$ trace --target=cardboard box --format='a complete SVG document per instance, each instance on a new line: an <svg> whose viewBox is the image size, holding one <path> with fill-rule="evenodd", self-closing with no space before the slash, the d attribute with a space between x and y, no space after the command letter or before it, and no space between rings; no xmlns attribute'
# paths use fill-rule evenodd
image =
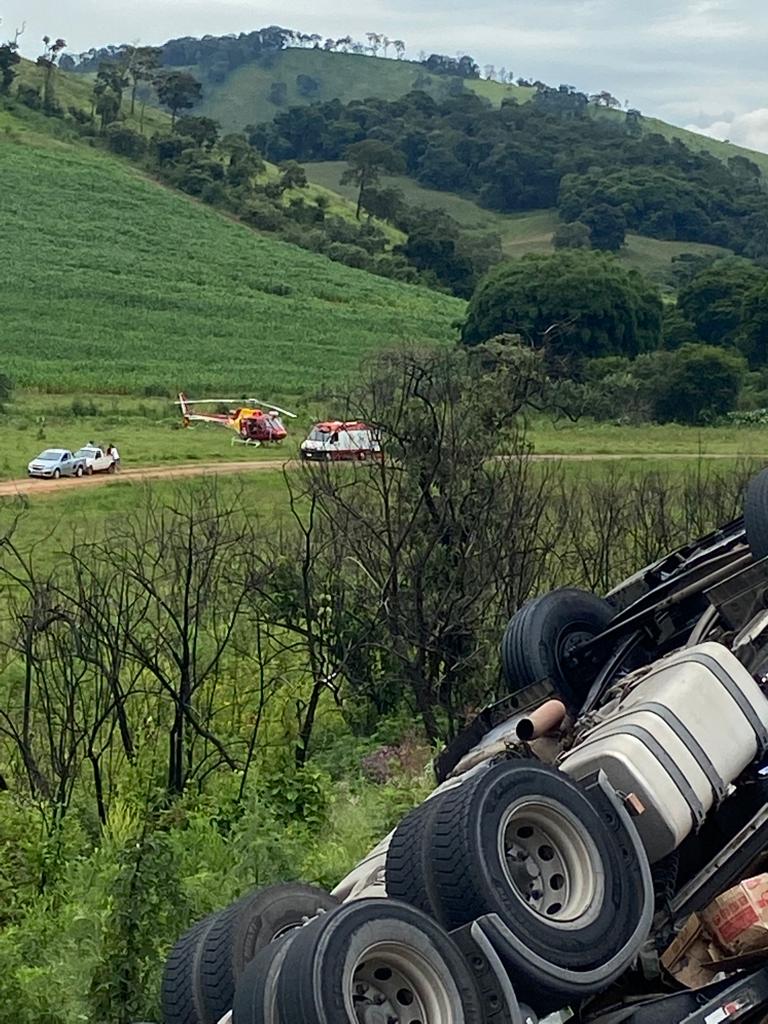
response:
<svg viewBox="0 0 768 1024"><path fill-rule="evenodd" d="M681 984L694 990L713 981L713 963L722 956L722 952L712 940L701 919L696 913L689 917L676 937L660 958L662 966Z"/></svg>
<svg viewBox="0 0 768 1024"><path fill-rule="evenodd" d="M768 874L762 874L748 879L717 897L700 916L716 941L729 953L737 955L768 949Z"/></svg>

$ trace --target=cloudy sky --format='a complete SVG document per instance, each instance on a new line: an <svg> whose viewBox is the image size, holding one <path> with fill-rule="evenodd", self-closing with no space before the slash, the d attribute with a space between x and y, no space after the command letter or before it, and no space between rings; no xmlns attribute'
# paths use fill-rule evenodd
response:
<svg viewBox="0 0 768 1024"><path fill-rule="evenodd" d="M471 53L481 65L492 64L554 84L566 82L586 91L608 90L647 114L768 152L768 2L764 0L537 0L363 0L355 5L339 0L282 0L271 3L237 0L49 0L0 0L1 34L27 21L21 51L34 57L41 35L64 36L73 52L108 43L128 42L159 43L173 36L235 33L273 24L334 36L377 31L406 40L409 57L420 52Z"/></svg>

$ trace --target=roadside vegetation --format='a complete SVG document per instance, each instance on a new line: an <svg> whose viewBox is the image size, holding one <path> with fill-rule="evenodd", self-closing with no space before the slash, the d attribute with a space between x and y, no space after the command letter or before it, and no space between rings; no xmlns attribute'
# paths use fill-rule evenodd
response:
<svg viewBox="0 0 768 1024"><path fill-rule="evenodd" d="M272 482L283 491L273 506L254 497L258 482L132 489L116 482L100 491L97 510L68 535L61 526L46 538L39 504L2 503L0 558L0 843L0 962L4 980L0 1022L70 1024L83 1019L122 1023L155 1017L162 956L187 924L253 886L296 876L330 886L428 790L430 754L485 702L500 695L497 646L505 620L530 594L565 583L602 591L636 566L734 516L750 466L700 463L668 473L650 466L560 467L532 462L520 415L542 382L531 363L492 361L480 349L382 357L348 396L349 410L386 426L393 459L376 468L317 466ZM510 458L489 465L477 424L505 434ZM51 506L72 511L85 500L74 490Z"/></svg>

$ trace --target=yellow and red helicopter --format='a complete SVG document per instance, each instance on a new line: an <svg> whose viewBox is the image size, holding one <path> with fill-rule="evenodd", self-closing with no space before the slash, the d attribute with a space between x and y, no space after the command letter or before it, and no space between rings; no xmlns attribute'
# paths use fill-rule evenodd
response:
<svg viewBox="0 0 768 1024"><path fill-rule="evenodd" d="M235 399L215 399L191 400L183 393L179 393L177 404L181 408L183 424L186 428L193 422L208 422L228 428L236 432L241 442L254 445L282 441L288 434L280 416L296 418L296 414L268 403L264 403L257 399L244 399L248 404L229 409L226 413L216 412L197 412L192 408L203 405L226 406L239 400Z"/></svg>

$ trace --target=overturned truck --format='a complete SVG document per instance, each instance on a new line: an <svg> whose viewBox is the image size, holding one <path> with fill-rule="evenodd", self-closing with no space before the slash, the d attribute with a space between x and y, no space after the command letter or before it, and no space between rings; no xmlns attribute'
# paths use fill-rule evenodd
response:
<svg viewBox="0 0 768 1024"><path fill-rule="evenodd" d="M260 890L195 925L176 945L166 963L162 995L166 1024L532 1024L572 1020L586 1024L670 1024L768 1020L768 917L757 940L765 899L739 891L735 914L724 923L722 906L708 933L706 911L718 897L759 874L768 847L768 611L768 469L749 481L742 517L641 570L604 597L567 587L533 599L512 616L500 650L510 696L483 711L435 762L437 789L329 893L296 882ZM690 944L696 937L710 958L694 962ZM752 946L739 947L736 937L749 932Z"/></svg>

